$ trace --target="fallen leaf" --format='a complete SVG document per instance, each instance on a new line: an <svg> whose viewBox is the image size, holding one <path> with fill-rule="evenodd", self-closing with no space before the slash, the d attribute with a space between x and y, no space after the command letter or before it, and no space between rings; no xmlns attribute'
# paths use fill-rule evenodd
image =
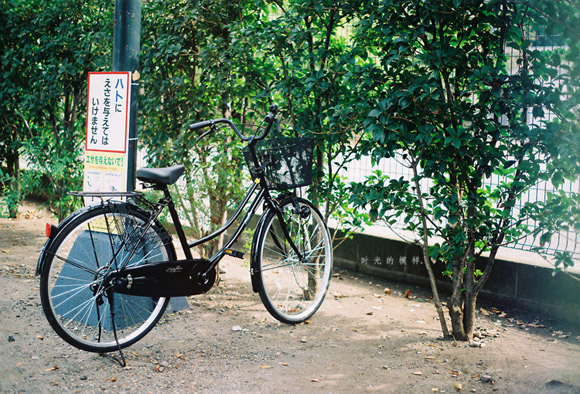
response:
<svg viewBox="0 0 580 394"><path fill-rule="evenodd" d="M48 372L50 372L55 371L61 369L57 366L53 366L53 367L46 370Z"/></svg>
<svg viewBox="0 0 580 394"><path fill-rule="evenodd" d="M373 315L373 312L372 311L370 312L365 313L370 316L371 315Z"/></svg>
<svg viewBox="0 0 580 394"><path fill-rule="evenodd" d="M4 253L9 253L10 251L6 249L2 249L0 250Z"/></svg>
<svg viewBox="0 0 580 394"><path fill-rule="evenodd" d="M37 335L36 338L40 340L44 340L44 337L41 335Z"/></svg>
<svg viewBox="0 0 580 394"><path fill-rule="evenodd" d="M259 368L264 369L270 369L274 368L273 366L265 365L260 365Z"/></svg>
<svg viewBox="0 0 580 394"><path fill-rule="evenodd" d="M323 381L319 379L312 379L309 381L317 383Z"/></svg>

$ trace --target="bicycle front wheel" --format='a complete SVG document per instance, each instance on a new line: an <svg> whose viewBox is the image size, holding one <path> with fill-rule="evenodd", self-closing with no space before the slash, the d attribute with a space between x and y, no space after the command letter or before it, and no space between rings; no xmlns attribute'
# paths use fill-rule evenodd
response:
<svg viewBox="0 0 580 394"><path fill-rule="evenodd" d="M318 310L324 299L329 285L332 268L332 248L329 233L322 217L317 208L307 200L295 197L291 197L282 201L280 205L281 215L272 210L268 211L260 229L257 243L257 253L253 254L257 259L257 265L258 291L263 303L272 316L284 323L295 324L303 322L309 318ZM285 234L281 219L298 252L292 247Z"/></svg>
<svg viewBox="0 0 580 394"><path fill-rule="evenodd" d="M71 345L83 350L95 352L110 352L129 346L145 336L160 319L170 298L156 298L126 295L113 292L111 273L124 266L130 267L177 259L169 234L156 222L148 227L148 215L136 206L125 203L111 203L103 206L89 207L59 231L46 251L40 282L40 292L43 309L48 321L58 335Z"/></svg>

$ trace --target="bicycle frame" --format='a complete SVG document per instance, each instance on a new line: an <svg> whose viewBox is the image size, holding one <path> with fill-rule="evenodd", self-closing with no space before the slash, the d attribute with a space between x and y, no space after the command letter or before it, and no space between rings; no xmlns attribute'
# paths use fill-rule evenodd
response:
<svg viewBox="0 0 580 394"><path fill-rule="evenodd" d="M249 223L252 217L256 212L261 203L265 201L267 207L274 210L282 225L282 230L291 248L296 254L299 260L303 260L304 258L290 236L285 225L282 215L265 185L266 181L264 173L264 167L259 164L255 151L256 140L250 139L248 146L251 156L257 170L256 178L247 192L243 200L234 213L224 225L210 234L202 238L189 243L187 242L184 230L178 215L171 196L167 187L163 188L166 204L170 212L179 239L187 259L194 259L190 249L203 244L219 236L229 229L232 225L242 214L257 189L259 189L243 218L234 233L221 249L209 258L209 264L206 270L202 273L202 277L208 274L211 270L215 268L231 247L239 238Z"/></svg>
<svg viewBox="0 0 580 394"><path fill-rule="evenodd" d="M147 202L151 206L156 206L150 210L152 216L146 225L145 232L160 215L164 208L168 208L186 259L193 260L191 249L207 242L219 236L229 229L235 221L239 219L249 203L249 207L243 218L234 233L222 247L208 260L209 264L202 274L202 278L208 275L228 252L244 231L261 203L265 202L265 207L273 210L280 220L285 237L300 261L304 258L294 243L287 230L281 213L268 189L263 185L267 184L264 173L264 168L267 164L260 166L255 151L256 140L250 139L248 145L256 170L256 178L252 183L244 198L234 213L224 225L207 236L188 243L185 232L167 185L152 185L154 189L161 190L165 195L156 203ZM84 197L119 197L143 199L141 193L131 192L75 192L74 195ZM123 271L126 267L117 263L117 253L115 253L109 263L119 272ZM129 261L136 250L132 250L125 261ZM40 263L37 268L37 272L41 272L42 268ZM250 202L254 194L254 199Z"/></svg>
<svg viewBox="0 0 580 394"><path fill-rule="evenodd" d="M254 182L246 194L242 202L228 221L221 227L212 233L204 237L189 243L185 240L185 234L175 208L172 204L168 206L173 219L176 231L180 239L181 244L187 259L192 259L191 249L195 247L203 244L219 236L229 229L236 220L240 217L258 188L258 183ZM231 237L209 260L210 264L206 271L206 273L212 270L227 253L226 253L237 240L243 232L260 205L264 200L270 204L272 198L266 189L261 188L250 203L249 207L242 220Z"/></svg>
<svg viewBox="0 0 580 394"><path fill-rule="evenodd" d="M242 258L243 254L232 249L260 208L264 207L253 237L250 264L252 290L258 293L267 310L279 321L290 324L302 323L318 310L328 289L332 267L331 241L321 214L311 202L298 196L291 188L307 185L311 178L309 171L302 182L276 182L270 171L285 174L279 167L279 157L290 156L284 151L269 153L270 143L258 146L258 142L266 137L275 120L276 106L271 104L263 134L245 137L228 119L216 119L189 125L191 131L210 126L210 130L198 138L216 131L216 123L227 123L246 144L244 155L253 179L239 205L225 223L211 234L189 243L169 189L185 171L185 166L140 169L136 175L146 186L162 192L163 196L157 200L148 200L141 192L76 192L77 197L98 197L100 205L86 207L72 214L57 227L52 226L47 229L48 238L36 268L40 277L40 292L43 309L51 326L67 342L80 349L96 352L119 351L123 366L125 362L122 350L144 337L158 322L170 298L207 293L216 283L218 263L227 255ZM223 245L208 259L194 258L191 249L222 236L231 227L235 227ZM186 259L178 259L171 236L158 220L166 207L169 211L176 231ZM303 155L289 144L285 149L300 159ZM281 292L281 282L288 288Z"/></svg>

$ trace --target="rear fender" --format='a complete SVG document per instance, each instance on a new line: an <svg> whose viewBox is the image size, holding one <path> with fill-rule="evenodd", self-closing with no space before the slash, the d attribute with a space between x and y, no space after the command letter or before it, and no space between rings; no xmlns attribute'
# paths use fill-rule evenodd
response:
<svg viewBox="0 0 580 394"><path fill-rule="evenodd" d="M95 209L100 209L102 205L97 205L87 206L78 210L65 219L55 228L54 228L44 246L39 257L36 270L36 275L40 275L43 272L48 251L60 232L64 229L74 220L79 216L84 214L89 211ZM169 256L171 260L176 260L174 246L170 236L164 229L162 235L165 244L170 248L171 257ZM136 211L140 211L142 215L146 216L148 214L136 205L132 208ZM157 221L155 221L154 229L163 229L162 225ZM110 201L105 204L127 204L123 202Z"/></svg>
<svg viewBox="0 0 580 394"><path fill-rule="evenodd" d="M37 263L36 274L37 276L41 274L43 269L47 251L49 249L59 232L78 216L92 208L89 206L76 211L63 220L57 227L53 227L49 237L45 243L42 250Z"/></svg>

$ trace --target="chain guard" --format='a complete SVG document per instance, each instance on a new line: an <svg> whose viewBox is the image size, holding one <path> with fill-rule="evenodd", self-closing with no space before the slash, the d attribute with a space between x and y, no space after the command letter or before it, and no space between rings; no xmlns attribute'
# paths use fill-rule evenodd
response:
<svg viewBox="0 0 580 394"><path fill-rule="evenodd" d="M205 293L213 287L216 279L216 267L212 268L206 276L202 275L210 265L209 260L199 259L185 260L170 261L127 268L119 272L113 272L110 276L114 291L123 294L150 297L170 297L187 296Z"/></svg>

